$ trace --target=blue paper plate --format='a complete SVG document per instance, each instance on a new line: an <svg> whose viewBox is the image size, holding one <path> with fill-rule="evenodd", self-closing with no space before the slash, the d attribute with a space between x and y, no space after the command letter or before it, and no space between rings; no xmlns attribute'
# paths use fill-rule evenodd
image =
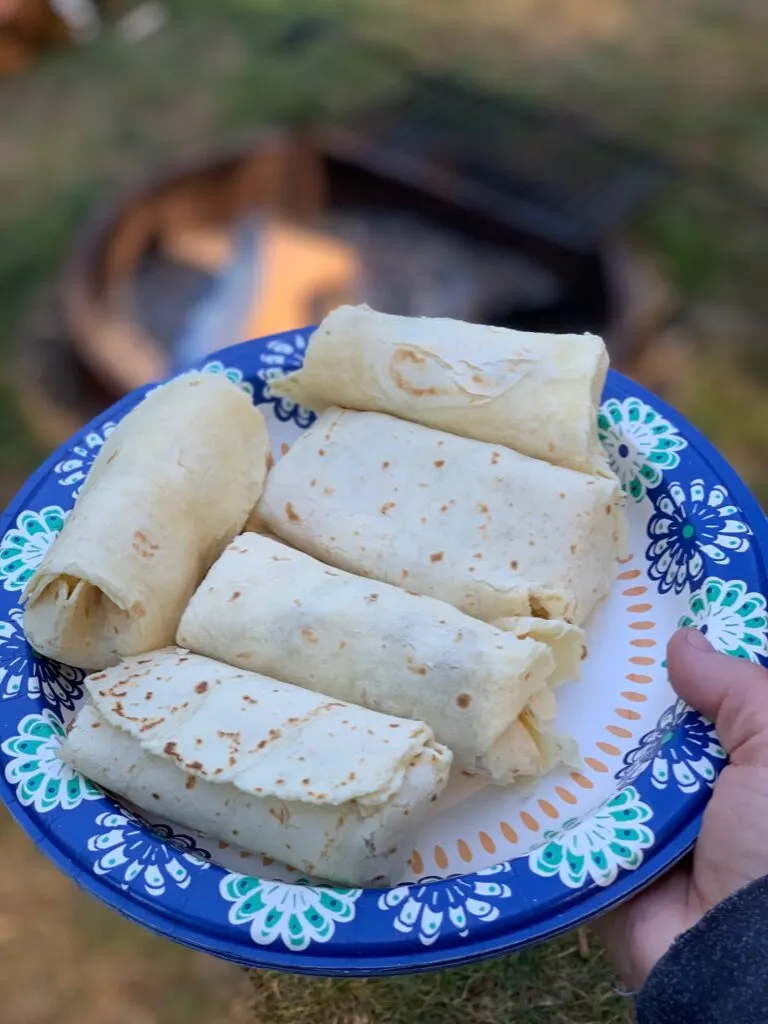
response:
<svg viewBox="0 0 768 1024"><path fill-rule="evenodd" d="M63 523L106 435L148 390L133 393L103 414L49 459L30 479L3 516L0 552L0 789L9 809L41 848L68 876L120 913L171 939L245 965L327 975L407 973L455 965L509 951L578 925L646 885L691 848L724 755L711 726L674 696L665 674L664 643L677 624L697 626L722 650L758 663L768 663L766 554L768 538L765 516L731 468L679 415L634 383L611 371L599 421L600 437L627 492L632 556L618 567L612 595L587 625L590 648L581 683L565 685L560 696L562 725L578 737L584 758L583 770L561 773L522 793L494 788L452 792L416 839L408 873L397 887L379 891L321 887L299 879L291 870L125 809L60 762L57 753L65 727L83 696L83 672L36 656L23 637L19 595ZM310 412L271 395L269 381L301 364L310 333L309 328L229 348L204 365L206 371L225 374L262 405L279 453L312 421Z"/></svg>

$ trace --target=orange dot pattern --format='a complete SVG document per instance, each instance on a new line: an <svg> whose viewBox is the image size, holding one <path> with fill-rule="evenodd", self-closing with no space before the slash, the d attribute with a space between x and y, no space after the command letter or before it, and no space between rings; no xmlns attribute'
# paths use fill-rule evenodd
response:
<svg viewBox="0 0 768 1024"><path fill-rule="evenodd" d="M627 604L626 611L633 616L646 616L653 611L653 604L647 597L641 601L636 600L648 594L648 587L633 582L622 590L622 595L634 602ZM634 686L643 687L653 682L653 675L633 670L625 674L625 679ZM561 816L561 810L551 801L539 798L537 805L540 812L547 818L554 820ZM507 844L514 845L519 842L518 831L503 819L497 827ZM618 745L604 740L598 740L595 748L608 758L620 757L623 751ZM520 822L528 832L539 833L541 826L539 820L527 810L519 813ZM614 713L622 722L633 723L641 720L641 714L632 707L614 708ZM633 733L630 728L610 723L605 727L608 734L619 740L632 740ZM628 660L631 666L646 668L657 664L650 652L642 654L633 653ZM634 633L645 633L655 628L656 623L647 617L633 619L628 625ZM570 774L570 779L578 789L588 791L594 788L594 782L584 773L576 771ZM585 756L584 763L593 772L602 776L610 771L606 763L595 756ZM579 798L565 786L559 785L553 790L563 805L574 806ZM459 839L456 844L457 853L462 862L470 864L474 857L473 850L467 840ZM480 831L476 837L485 853L494 854L497 850L496 842L488 832ZM632 648L647 650L658 645L656 640L646 636L633 636L629 642ZM620 692L623 699L630 704L644 703L647 699L646 694L634 688ZM433 850L433 860L439 870L446 870L449 858L442 846L436 845ZM616 576L619 581L630 583L641 576L640 568L626 568ZM410 862L415 875L420 875L424 870L424 859L418 851L413 851ZM619 561L629 564L634 556Z"/></svg>

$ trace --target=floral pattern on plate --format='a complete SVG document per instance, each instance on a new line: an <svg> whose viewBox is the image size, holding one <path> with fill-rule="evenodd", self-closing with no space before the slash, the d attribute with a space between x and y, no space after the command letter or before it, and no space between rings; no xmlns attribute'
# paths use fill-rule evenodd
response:
<svg viewBox="0 0 768 1024"><path fill-rule="evenodd" d="M113 422L107 422L98 430L90 430L74 445L63 459L56 463L54 470L60 485L71 489L72 497L76 498L96 458L109 435L115 428L117 424Z"/></svg>
<svg viewBox="0 0 768 1024"><path fill-rule="evenodd" d="M149 825L137 816L111 811L98 814L94 822L101 829L87 840L87 850L95 855L93 868L96 875L111 875L117 878L121 888L140 887L148 896L161 897L171 885L185 890L190 886L194 871L207 869L209 854L200 848L190 836L174 832L168 825Z"/></svg>
<svg viewBox="0 0 768 1024"><path fill-rule="evenodd" d="M315 418L312 411L303 407L292 400L272 393L270 386L270 382L300 368L303 361L308 339L299 333L289 340L287 335L267 341L261 356L262 367L258 372L258 378L263 384L263 399L273 404L277 418L283 421L293 420L303 429L309 426Z"/></svg>
<svg viewBox="0 0 768 1024"><path fill-rule="evenodd" d="M679 453L688 443L671 424L653 408L634 396L623 401L612 398L603 403L598 418L598 433L612 468L617 475L625 491L636 501L641 501L649 489L659 486L664 471L676 468L680 460Z"/></svg>
<svg viewBox="0 0 768 1024"><path fill-rule="evenodd" d="M562 830L545 832L544 844L531 851L528 861L530 869L536 874L547 877L557 875L562 883L570 888L580 888L589 880L599 886L606 886L615 881L620 870L635 870L642 864L645 850L650 849L654 841L654 833L645 823L653 816L652 808L641 799L636 788L627 785L586 819L566 821Z"/></svg>
<svg viewBox="0 0 768 1024"><path fill-rule="evenodd" d="M320 887L304 884L295 884L263 880L230 872L221 881L219 889L224 900L232 904L228 913L228 920L235 925L249 925L251 938L257 945L268 945L280 939L289 950L305 950L312 942L325 943L332 939L338 926L350 923L355 918L356 902L364 891L359 889Z"/></svg>
<svg viewBox="0 0 768 1024"><path fill-rule="evenodd" d="M675 482L657 499L654 512L648 523L647 532L651 541L646 550L649 577L657 582L661 594L673 590L678 594L687 586L694 590L705 573L705 558L719 564L728 564L733 554L746 552L752 531L744 521L738 508L730 502L726 489L720 483L709 489L702 479L696 479L688 486Z"/></svg>
<svg viewBox="0 0 768 1024"><path fill-rule="evenodd" d="M749 591L745 582L740 580L727 581L717 577L707 577L697 592L690 597L688 614L682 616L679 622L680 627L699 629L718 651L756 662L762 657L768 656L768 612L763 594Z"/></svg>
<svg viewBox="0 0 768 1024"><path fill-rule="evenodd" d="M6 622L0 622L0 698L5 699L22 695L32 697L42 694L47 704L57 710L64 708L72 710L83 695L83 681L86 675L82 670L40 656L27 642L23 632L23 613L20 607L11 608Z"/></svg>
<svg viewBox="0 0 768 1024"><path fill-rule="evenodd" d="M5 768L5 779L15 788L17 801L24 806L32 806L41 815L57 809L71 810L77 807L85 800L103 799L103 794L95 785L60 760L58 753L65 736L65 729L59 717L48 708L39 713L28 714L18 724L16 734L6 739L0 746L0 750L10 758Z"/></svg>
<svg viewBox="0 0 768 1024"><path fill-rule="evenodd" d="M404 885L389 889L380 896L378 902L379 910L394 911L393 925L397 931L416 934L421 944L427 946L433 944L445 930L455 931L461 937L467 937L474 922L489 922L498 918L501 912L499 902L511 898L512 890L500 876L509 872L509 863L501 863L477 872L472 876L456 877L441 885L427 884L438 879L422 879L423 884L410 886Z"/></svg>
<svg viewBox="0 0 768 1024"><path fill-rule="evenodd" d="M0 576L4 589L11 592L22 591L43 560L47 551L62 528L67 514L59 505L49 505L39 511L25 510L18 515L15 526L7 531L0 544Z"/></svg>
<svg viewBox="0 0 768 1024"><path fill-rule="evenodd" d="M213 360L205 363L202 367L203 372L222 375L235 384L248 395L252 397L254 393L253 385L245 379L241 370L235 367L225 366L223 362L219 360Z"/></svg>
<svg viewBox="0 0 768 1024"><path fill-rule="evenodd" d="M662 791L672 784L685 794L697 792L702 787L712 787L726 755L720 744L714 726L680 699L662 714L655 728L641 737L639 744L624 756L624 767L617 772L616 779L623 783L632 782L650 768L652 785Z"/></svg>

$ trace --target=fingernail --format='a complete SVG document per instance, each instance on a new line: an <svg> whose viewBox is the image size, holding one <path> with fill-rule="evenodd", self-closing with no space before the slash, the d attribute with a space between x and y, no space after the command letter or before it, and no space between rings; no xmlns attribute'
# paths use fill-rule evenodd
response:
<svg viewBox="0 0 768 1024"><path fill-rule="evenodd" d="M703 651L712 652L714 649L704 634L695 629L689 629L686 635L687 642L698 651Z"/></svg>

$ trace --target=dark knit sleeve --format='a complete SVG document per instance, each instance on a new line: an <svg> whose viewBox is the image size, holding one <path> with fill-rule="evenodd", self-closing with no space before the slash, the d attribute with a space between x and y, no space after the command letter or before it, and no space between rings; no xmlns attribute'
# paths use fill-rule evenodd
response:
<svg viewBox="0 0 768 1024"><path fill-rule="evenodd" d="M746 886L714 908L695 926L678 938L652 971L637 999L638 1024L768 1024L768 876Z"/></svg>

